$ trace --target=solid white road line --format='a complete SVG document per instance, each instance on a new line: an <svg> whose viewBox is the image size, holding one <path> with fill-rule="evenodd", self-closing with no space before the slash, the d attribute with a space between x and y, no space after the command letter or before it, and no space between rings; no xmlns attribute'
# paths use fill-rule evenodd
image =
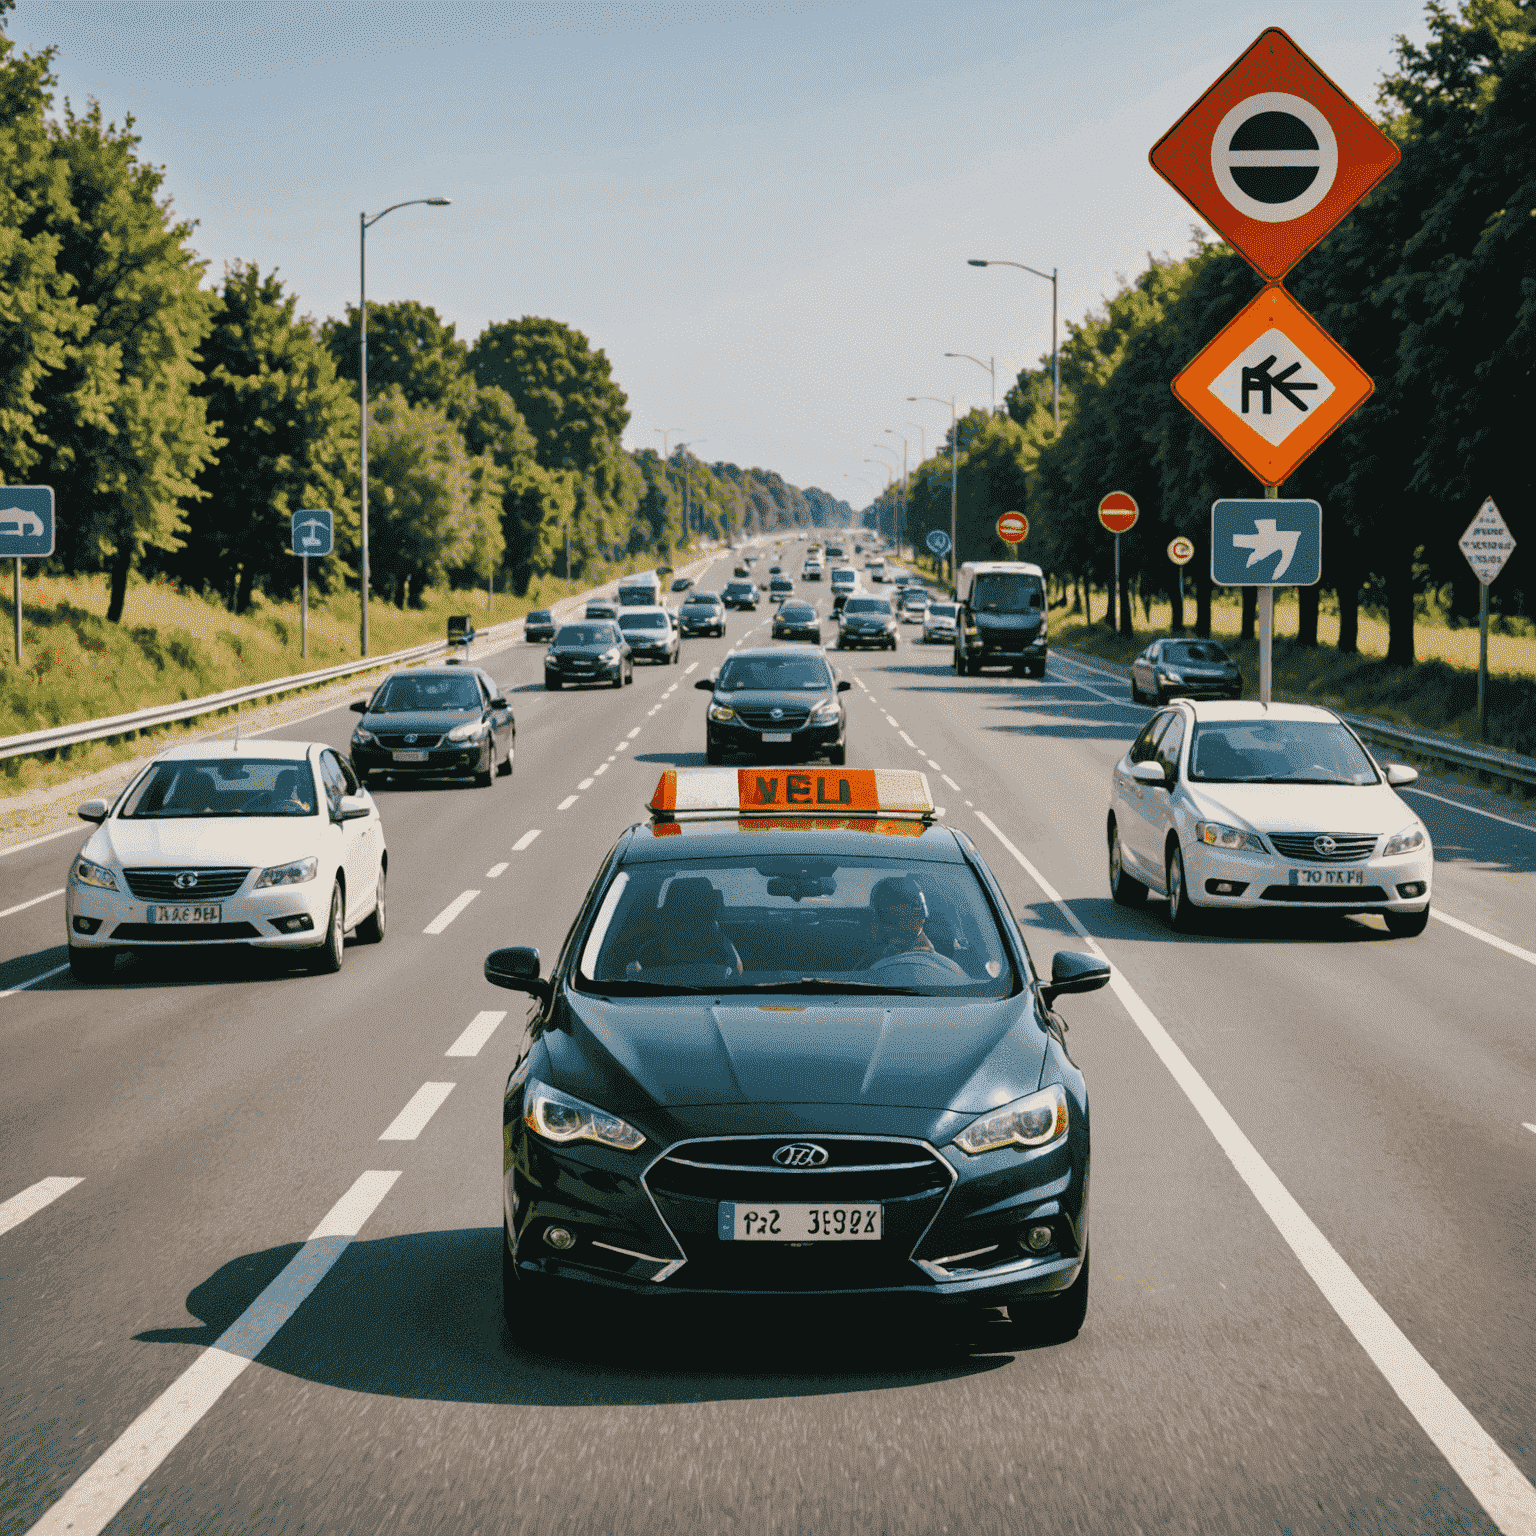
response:
<svg viewBox="0 0 1536 1536"><path fill-rule="evenodd" d="M447 1082L426 1082L416 1092L378 1139L382 1141L405 1141L417 1139L435 1113L457 1085Z"/></svg>
<svg viewBox="0 0 1536 1536"><path fill-rule="evenodd" d="M0 911L0 918L4 918L64 894L64 887L59 889L17 904Z"/></svg>
<svg viewBox="0 0 1536 1536"><path fill-rule="evenodd" d="M446 928L480 893L478 889L471 889L464 892L439 913L425 928L422 932L432 935L441 934Z"/></svg>
<svg viewBox="0 0 1536 1536"><path fill-rule="evenodd" d="M49 1177L42 1180L0 1204L0 1236L9 1231L82 1182L80 1177Z"/></svg>
<svg viewBox="0 0 1536 1536"><path fill-rule="evenodd" d="M1536 836L1536 827L1491 812L1414 786L1406 786L1398 790L1400 794L1404 793L1420 795L1451 807L1488 818Z"/></svg>
<svg viewBox="0 0 1536 1536"><path fill-rule="evenodd" d="M236 1321L178 1377L32 1527L29 1536L97 1536L258 1355L326 1275L401 1174L397 1171L365 1171L323 1220L295 1256Z"/></svg>
<svg viewBox="0 0 1536 1536"><path fill-rule="evenodd" d="M1129 700L1116 698L1069 676L1058 678L1063 685L1082 689L1105 701L1113 704L1129 706ZM1058 667L1062 664L1057 662ZM1096 674L1102 676L1105 674Z"/></svg>
<svg viewBox="0 0 1536 1536"><path fill-rule="evenodd" d="M1528 963L1536 966L1536 953L1518 946L1504 939L1447 914L1432 905L1430 909L1431 917L1457 930Z"/></svg>
<svg viewBox="0 0 1536 1536"><path fill-rule="evenodd" d="M491 867L486 873L486 878L498 878L510 866L505 862L499 862Z"/></svg>
<svg viewBox="0 0 1536 1536"><path fill-rule="evenodd" d="M556 807L557 811L563 812L575 803L579 797L576 795L571 795L567 797Z"/></svg>
<svg viewBox="0 0 1536 1536"><path fill-rule="evenodd" d="M1536 1133L1536 1124L1526 1122L1522 1122L1523 1127L1532 1133Z"/></svg>
<svg viewBox="0 0 1536 1536"><path fill-rule="evenodd" d="M481 1011L444 1054L449 1057L473 1057L478 1054L502 1020L506 1017L506 1011Z"/></svg>
<svg viewBox="0 0 1536 1536"><path fill-rule="evenodd" d="M0 998L7 997L28 989L48 979L61 974L69 969L69 964L65 963L40 974L0 992Z"/></svg>
<svg viewBox="0 0 1536 1536"><path fill-rule="evenodd" d="M57 831L37 837L0 849L0 858L50 842L73 833L79 836L81 829L73 825Z"/></svg>
<svg viewBox="0 0 1536 1536"><path fill-rule="evenodd" d="M512 845L511 851L518 852L526 850L540 834L541 829L530 829Z"/></svg>
<svg viewBox="0 0 1536 1536"><path fill-rule="evenodd" d="M581 781L578 785L578 791L584 791L592 787L594 779L590 777Z"/></svg>
<svg viewBox="0 0 1536 1536"><path fill-rule="evenodd" d="M1290 1194L1204 1080L1117 967L1112 969L1111 988L1316 1286L1421 1427L1502 1532L1529 1536L1536 1532L1536 1489L1421 1355ZM975 813L1099 958L1113 964L1052 885L984 812Z"/></svg>

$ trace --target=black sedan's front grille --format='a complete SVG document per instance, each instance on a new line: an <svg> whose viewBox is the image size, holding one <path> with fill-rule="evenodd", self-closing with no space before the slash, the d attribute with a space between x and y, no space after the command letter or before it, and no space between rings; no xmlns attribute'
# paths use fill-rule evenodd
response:
<svg viewBox="0 0 1536 1536"><path fill-rule="evenodd" d="M805 725L809 716L809 707L782 707L778 718L774 718L771 707L738 708L738 718L747 728L763 731L778 731L799 729Z"/></svg>
<svg viewBox="0 0 1536 1536"><path fill-rule="evenodd" d="M685 1143L673 1147L647 1174L647 1183L654 1192L715 1200L812 1202L833 1201L877 1201L902 1198L947 1189L953 1177L948 1164L920 1143L876 1138L757 1137L734 1140ZM827 1159L816 1166L786 1167L774 1161L774 1154L787 1146L817 1148Z"/></svg>
<svg viewBox="0 0 1536 1536"><path fill-rule="evenodd" d="M250 867L236 868L222 867L192 868L130 868L123 871L131 894L141 900L161 902L191 903L228 898L239 889L250 872Z"/></svg>
<svg viewBox="0 0 1536 1536"><path fill-rule="evenodd" d="M1358 862L1371 856L1377 843L1376 835L1337 833L1276 834L1272 832L1266 834L1279 854L1283 857L1300 861L1328 864Z"/></svg>
<svg viewBox="0 0 1536 1536"><path fill-rule="evenodd" d="M415 750L436 748L440 743L441 734L401 733L375 732L379 745L392 750Z"/></svg>

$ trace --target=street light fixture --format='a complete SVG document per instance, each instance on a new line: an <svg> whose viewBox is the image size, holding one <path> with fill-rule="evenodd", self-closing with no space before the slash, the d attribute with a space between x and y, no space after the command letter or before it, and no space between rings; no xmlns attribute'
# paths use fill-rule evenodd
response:
<svg viewBox="0 0 1536 1536"><path fill-rule="evenodd" d="M925 401L950 406L952 417L951 444L952 448L951 518L950 549L951 573L953 577L958 568L957 533L957 468L958 430L955 396L946 401L939 397L907 397L908 402Z"/></svg>
<svg viewBox="0 0 1536 1536"><path fill-rule="evenodd" d="M903 515L898 517L897 532L897 558L901 558L902 544L901 534L904 515L909 507L909 480L907 464L908 452L908 441L904 435L896 432L892 429L881 429L884 433L898 437L903 442L902 468L901 511Z"/></svg>
<svg viewBox="0 0 1536 1536"><path fill-rule="evenodd" d="M664 442L663 463L669 458L668 440L671 432L683 430L682 428L673 428L667 429L655 428L652 430L663 436Z"/></svg>
<svg viewBox="0 0 1536 1536"><path fill-rule="evenodd" d="M961 358L972 361L989 373L991 384L989 399L989 414L995 414L995 357L985 362L969 354L954 352L945 352L945 358Z"/></svg>
<svg viewBox="0 0 1536 1536"><path fill-rule="evenodd" d="M925 430L922 424L913 422L904 422L904 424L918 431L920 438L920 463L926 462L926 443Z"/></svg>
<svg viewBox="0 0 1536 1536"><path fill-rule="evenodd" d="M360 595L361 599L360 632L361 656L369 656L369 583L370 579L369 548L367 414L368 401L367 382L367 322L365 280L366 232L371 226L395 209L419 204L436 207L450 206L452 200L443 196L400 202L371 217L360 211L360 306L360 443L361 465L360 550Z"/></svg>
<svg viewBox="0 0 1536 1536"><path fill-rule="evenodd" d="M1038 276L1051 282L1053 291L1052 306L1052 343L1053 414L1056 427L1060 426L1059 401L1059 355L1057 339L1058 293L1058 271L1054 267L1049 274L1016 261L973 259L968 259L968 264L977 267L996 265L1011 266Z"/></svg>

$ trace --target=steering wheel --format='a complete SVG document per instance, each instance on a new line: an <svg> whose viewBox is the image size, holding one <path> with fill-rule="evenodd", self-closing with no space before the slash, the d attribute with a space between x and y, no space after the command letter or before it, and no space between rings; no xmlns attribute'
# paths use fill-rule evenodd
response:
<svg viewBox="0 0 1536 1536"><path fill-rule="evenodd" d="M882 957L867 968L867 974L873 977L880 977L896 984L908 979L919 984L924 981L951 983L957 978L965 982L971 979L960 965L952 959L929 950L915 950Z"/></svg>

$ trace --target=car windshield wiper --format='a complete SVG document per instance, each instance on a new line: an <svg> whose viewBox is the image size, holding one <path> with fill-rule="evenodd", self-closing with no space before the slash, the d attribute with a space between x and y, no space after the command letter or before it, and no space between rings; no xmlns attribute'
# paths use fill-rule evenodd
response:
<svg viewBox="0 0 1536 1536"><path fill-rule="evenodd" d="M732 993L751 992L794 992L835 994L842 993L877 993L891 995L925 996L930 995L925 989L887 985L874 982L852 981L829 978L806 976L796 980L750 983L729 983L713 990Z"/></svg>

